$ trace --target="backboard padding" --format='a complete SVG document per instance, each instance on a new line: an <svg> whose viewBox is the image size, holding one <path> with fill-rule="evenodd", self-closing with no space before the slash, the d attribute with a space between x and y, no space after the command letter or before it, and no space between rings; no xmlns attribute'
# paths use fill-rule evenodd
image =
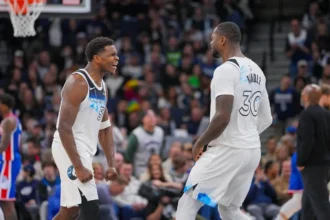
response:
<svg viewBox="0 0 330 220"><path fill-rule="evenodd" d="M51 4L47 3L44 8L41 14L40 13L40 17L54 17L52 16L59 17L90 17L94 15L95 13L95 3L94 5L95 0L81 0L81 3L78 5L65 5L61 3L57 4ZM0 16L8 16L8 7L4 0L0 0Z"/></svg>

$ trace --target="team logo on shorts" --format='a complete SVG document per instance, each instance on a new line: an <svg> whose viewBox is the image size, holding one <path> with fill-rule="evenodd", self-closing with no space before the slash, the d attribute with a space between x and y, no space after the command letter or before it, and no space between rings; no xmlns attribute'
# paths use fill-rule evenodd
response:
<svg viewBox="0 0 330 220"><path fill-rule="evenodd" d="M77 178L76 174L75 176L75 171L73 167L73 165L72 165L68 168L67 172L68 176L71 180L76 180Z"/></svg>

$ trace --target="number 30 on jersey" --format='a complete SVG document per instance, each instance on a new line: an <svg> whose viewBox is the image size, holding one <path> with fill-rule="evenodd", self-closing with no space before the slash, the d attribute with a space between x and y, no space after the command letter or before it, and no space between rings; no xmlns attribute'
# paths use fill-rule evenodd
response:
<svg viewBox="0 0 330 220"><path fill-rule="evenodd" d="M243 116L247 116L250 114L254 115L252 116L257 116L261 98L261 92L259 91L253 92L248 90L243 92L243 96L245 97L243 104L243 106L239 109L239 113Z"/></svg>

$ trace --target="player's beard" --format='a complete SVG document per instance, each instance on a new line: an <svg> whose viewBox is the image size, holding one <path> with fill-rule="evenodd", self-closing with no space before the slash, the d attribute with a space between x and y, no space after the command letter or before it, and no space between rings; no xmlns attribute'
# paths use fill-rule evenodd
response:
<svg viewBox="0 0 330 220"><path fill-rule="evenodd" d="M329 110L330 110L330 105L328 104L327 104L323 106L324 109Z"/></svg>

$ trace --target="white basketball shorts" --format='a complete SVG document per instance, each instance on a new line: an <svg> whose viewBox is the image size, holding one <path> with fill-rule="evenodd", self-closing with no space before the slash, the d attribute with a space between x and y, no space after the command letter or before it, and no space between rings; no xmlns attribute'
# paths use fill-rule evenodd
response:
<svg viewBox="0 0 330 220"><path fill-rule="evenodd" d="M214 207L218 204L226 206L231 204L240 207L242 204L250 188L255 171L260 161L261 153L260 148L255 148L249 149L228 147L224 146L216 146L208 148L193 167L190 173L184 190L186 192L193 190L189 195L205 204Z"/></svg>
<svg viewBox="0 0 330 220"><path fill-rule="evenodd" d="M98 195L94 178L86 183L82 183L75 175L75 171L69 158L63 146L59 143L54 141L52 145L52 152L54 160L58 168L61 180L61 207L69 207L78 206L82 201L81 194L86 197L87 201L96 200L98 199ZM87 152L83 152L79 150L80 159L84 167L88 169L93 173L92 160L93 156ZM81 192L80 194L79 189Z"/></svg>

